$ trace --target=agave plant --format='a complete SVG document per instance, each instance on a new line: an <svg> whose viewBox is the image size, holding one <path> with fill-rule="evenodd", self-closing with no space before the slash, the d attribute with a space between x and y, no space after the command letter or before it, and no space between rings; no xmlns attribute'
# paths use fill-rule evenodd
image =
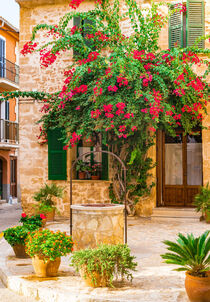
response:
<svg viewBox="0 0 210 302"><path fill-rule="evenodd" d="M195 238L193 234L189 234L185 236L179 232L177 242L167 241L162 242L167 245L167 249L171 252L166 253L161 256L165 261L165 263L178 265L181 267L174 270L179 271L188 271L189 274L194 276L205 277L207 276L207 271L210 271L210 237L209 235L210 231L206 231L199 237Z"/></svg>

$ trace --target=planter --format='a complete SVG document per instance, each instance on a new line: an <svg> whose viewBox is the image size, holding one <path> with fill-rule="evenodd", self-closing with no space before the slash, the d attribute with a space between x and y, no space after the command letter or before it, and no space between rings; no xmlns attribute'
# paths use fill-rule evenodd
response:
<svg viewBox="0 0 210 302"><path fill-rule="evenodd" d="M91 175L91 179L94 180L99 180L100 178L100 176L98 175Z"/></svg>
<svg viewBox="0 0 210 302"><path fill-rule="evenodd" d="M102 276L97 272L93 272L94 278L94 280L92 280L92 276L86 272L85 268L79 270L80 275L86 285L90 287L105 287L109 284L109 280L103 276Z"/></svg>
<svg viewBox="0 0 210 302"><path fill-rule="evenodd" d="M46 222L49 221L54 221L55 213L55 209L52 210L52 211L45 213L46 218Z"/></svg>
<svg viewBox="0 0 210 302"><path fill-rule="evenodd" d="M124 243L124 205L110 204L86 204L81 205L71 205L72 212L73 224L73 236L75 243L74 250L89 248L96 248L98 244L113 244Z"/></svg>
<svg viewBox="0 0 210 302"><path fill-rule="evenodd" d="M187 294L191 302L210 302L210 274L209 272L208 277L197 277L189 275L189 273L186 273L185 286Z"/></svg>
<svg viewBox="0 0 210 302"><path fill-rule="evenodd" d="M205 214L205 219L207 223L210 223L210 211L206 211Z"/></svg>
<svg viewBox="0 0 210 302"><path fill-rule="evenodd" d="M30 258L30 257L25 251L25 245L18 244L11 247L13 248L13 249L16 257L19 258Z"/></svg>
<svg viewBox="0 0 210 302"><path fill-rule="evenodd" d="M47 219L42 219L42 227L45 227L46 225Z"/></svg>
<svg viewBox="0 0 210 302"><path fill-rule="evenodd" d="M79 175L79 179L84 180L86 175L86 172L81 172L80 170Z"/></svg>
<svg viewBox="0 0 210 302"><path fill-rule="evenodd" d="M44 258L40 258L36 255L32 258L32 262L35 273L37 277L45 278L46 277L53 277L57 276L59 267L61 262L61 258L59 257L57 258L53 261L50 260L44 261Z"/></svg>

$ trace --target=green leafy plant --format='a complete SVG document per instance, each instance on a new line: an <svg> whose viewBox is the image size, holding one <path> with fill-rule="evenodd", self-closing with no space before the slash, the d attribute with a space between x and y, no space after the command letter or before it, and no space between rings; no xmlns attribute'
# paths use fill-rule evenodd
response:
<svg viewBox="0 0 210 302"><path fill-rule="evenodd" d="M134 271L138 263L134 262L135 257L130 255L130 250L127 245L120 244L116 245L109 245L103 244L98 246L98 248L92 249L87 249L74 252L71 258L71 266L75 267L76 271L83 269L85 270L85 278L90 275L93 283L97 282L96 281L95 276L95 272L99 273L103 277L107 279L107 285L112 286L114 285L112 283L114 276L121 276L121 278L127 277L127 279L132 281L133 276L130 271Z"/></svg>
<svg viewBox="0 0 210 302"><path fill-rule="evenodd" d="M53 211L53 209L56 209L53 199L53 197L62 198L63 194L63 188L53 183L49 185L47 184L46 184L42 187L41 187L39 191L35 193L33 197L35 201L36 201L40 204L37 205L39 206L35 205L36 209L39 213L45 213Z"/></svg>
<svg viewBox="0 0 210 302"><path fill-rule="evenodd" d="M29 217L29 216L25 214L27 213L22 213L21 215L21 219L18 221L22 223L24 227L25 227L29 230L36 230L34 229L42 227L42 220L47 218L44 216L46 215L40 214L33 216Z"/></svg>
<svg viewBox="0 0 210 302"><path fill-rule="evenodd" d="M91 175L100 175L101 169L102 168L100 163L97 163L93 164L90 168Z"/></svg>
<svg viewBox="0 0 210 302"><path fill-rule="evenodd" d="M87 162L85 162L82 160L78 160L76 164L76 171L79 172L85 172L90 171L90 167L89 167Z"/></svg>
<svg viewBox="0 0 210 302"><path fill-rule="evenodd" d="M197 212L201 212L202 214L202 216L209 213L210 211L210 190L209 183L207 183L207 185L200 188L200 193L195 196L195 200L194 204L196 207Z"/></svg>
<svg viewBox="0 0 210 302"><path fill-rule="evenodd" d="M188 271L189 274L193 276L207 277L207 271L210 271L210 239L209 235L210 231L205 231L202 235L195 238L193 234L189 234L185 236L179 232L177 242L167 241L163 241L167 248L170 252L166 253L160 256L165 260L165 263L177 265L181 267L174 270L181 271Z"/></svg>
<svg viewBox="0 0 210 302"><path fill-rule="evenodd" d="M59 232L61 231L54 232L48 229L43 229L45 230L37 230L29 234L29 235L26 240L26 253L32 257L36 255L44 259L45 261L50 260L54 260L58 257L64 256L72 252L73 248L73 242L71 236L67 236L65 232Z"/></svg>
<svg viewBox="0 0 210 302"><path fill-rule="evenodd" d="M25 244L25 240L27 237L29 233L29 229L23 226L17 226L15 227L9 228L4 231L4 237L7 242L12 246L16 245L18 244L23 245Z"/></svg>

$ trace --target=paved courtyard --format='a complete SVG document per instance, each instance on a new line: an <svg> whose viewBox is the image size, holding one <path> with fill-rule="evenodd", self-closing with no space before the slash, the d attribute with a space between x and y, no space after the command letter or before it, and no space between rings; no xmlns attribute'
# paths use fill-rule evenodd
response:
<svg viewBox="0 0 210 302"><path fill-rule="evenodd" d="M116 288L100 288L94 289L85 287L79 276L69 265L69 257L63 257L58 278L52 278L45 280L36 278L33 273L30 259L25 260L17 259L13 256L12 248L3 240L1 241L4 248L4 255L1 255L0 270L4 265L4 277L7 277L8 284L10 288L17 292L44 302L95 301L106 301L164 302L188 302L184 287L184 273L172 271L174 267L164 264L160 256L165 250L162 241L166 239L174 240L179 232L186 233L193 232L196 236L209 229L209 225L196 219L169 219L165 218L152 220L139 218L128 218L128 243L138 263L138 270L134 274L134 279L132 284L126 282L122 283L115 283ZM69 232L69 221L64 219L58 219L54 222L47 225L50 229Z"/></svg>

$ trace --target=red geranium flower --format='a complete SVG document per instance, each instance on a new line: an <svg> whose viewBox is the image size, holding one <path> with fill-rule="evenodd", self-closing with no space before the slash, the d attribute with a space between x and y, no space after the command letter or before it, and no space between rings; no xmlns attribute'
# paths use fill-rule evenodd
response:
<svg viewBox="0 0 210 302"><path fill-rule="evenodd" d="M24 218L27 216L26 213L22 213L21 215L23 219Z"/></svg>

